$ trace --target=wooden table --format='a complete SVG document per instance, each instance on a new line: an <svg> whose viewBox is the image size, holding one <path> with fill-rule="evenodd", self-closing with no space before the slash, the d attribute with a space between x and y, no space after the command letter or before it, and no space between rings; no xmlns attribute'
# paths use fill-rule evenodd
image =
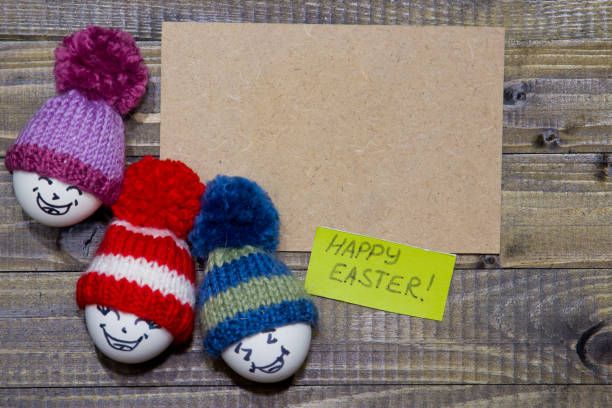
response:
<svg viewBox="0 0 612 408"><path fill-rule="evenodd" d="M144 103L126 120L128 161L159 152L160 48L161 21L234 21L363 24L484 25L506 27L504 106L501 254L459 254L443 323L412 318L316 297L322 320L306 365L292 380L275 386L253 385L235 375L222 363L213 361L203 354L199 326L192 344L175 349L143 367L121 367L95 353L74 298L75 283L94 252L110 216L102 211L86 222L69 229L44 228L24 215L13 196L10 174L0 166L0 406L293 406L395 407L416 406L574 407L579 406L612 407L612 310L612 2L604 1L348 1L273 2L269 1L68 1L64 2L3 0L0 4L0 152L2 157L20 130L46 99L54 95L53 50L62 37L89 24L120 27L136 37L152 76ZM280 257L303 279L309 253L280 253Z"/></svg>

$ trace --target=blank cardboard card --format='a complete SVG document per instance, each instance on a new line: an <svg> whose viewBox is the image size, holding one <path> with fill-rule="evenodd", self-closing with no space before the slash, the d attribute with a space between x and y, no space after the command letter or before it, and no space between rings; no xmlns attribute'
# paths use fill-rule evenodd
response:
<svg viewBox="0 0 612 408"><path fill-rule="evenodd" d="M317 226L324 226L439 251L458 253L499 253L500 221L503 71L504 31L494 28L193 23L163 23L162 35L161 157L185 161L205 182L218 174L237 175L253 179L267 191L278 208L281 220L280 250L310 251Z"/></svg>

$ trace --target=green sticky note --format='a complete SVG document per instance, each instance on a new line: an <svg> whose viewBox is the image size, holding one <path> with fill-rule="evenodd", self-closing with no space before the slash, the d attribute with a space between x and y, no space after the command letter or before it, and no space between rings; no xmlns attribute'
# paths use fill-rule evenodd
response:
<svg viewBox="0 0 612 408"><path fill-rule="evenodd" d="M456 256L422 249L361 235L319 227L316 232L305 282L306 291L311 294L391 312L442 321L445 305L454 268Z"/></svg>

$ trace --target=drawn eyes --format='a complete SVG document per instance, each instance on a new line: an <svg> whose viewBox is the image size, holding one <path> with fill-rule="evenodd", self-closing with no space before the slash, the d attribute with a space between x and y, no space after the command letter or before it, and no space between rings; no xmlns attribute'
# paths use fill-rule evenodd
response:
<svg viewBox="0 0 612 408"><path fill-rule="evenodd" d="M100 312L101 313L105 316L111 311L115 313L117 317L117 320L120 320L120 316L119 312L114 309L114 308L98 305L97 308Z"/></svg>
<svg viewBox="0 0 612 408"><path fill-rule="evenodd" d="M83 194L82 190L77 187L77 186L72 185L68 187L67 186L66 191L70 191L72 189L76 190L80 196L81 195Z"/></svg>
<svg viewBox="0 0 612 408"><path fill-rule="evenodd" d="M242 346L242 342L239 342L234 349L235 354L239 354L241 351L245 353L245 355L243 359L246 361L250 361L250 357L252 353L252 349L250 348L243 348ZM267 340L267 344L273 344L278 342L277 338L273 337L272 333L276 331L276 329L269 329L265 330L262 330L261 333L267 333L268 335ZM281 348L283 348L282 345Z"/></svg>
<svg viewBox="0 0 612 408"><path fill-rule="evenodd" d="M47 185L52 185L53 183L53 181L49 178L41 176L39 176L38 180L41 181L45 181L49 184ZM33 190L33 192L36 192L39 188L37 187L36 186Z"/></svg>
<svg viewBox="0 0 612 408"><path fill-rule="evenodd" d="M67 192L73 189L77 191L80 197L83 193L82 190L75 186L72 185L66 188L66 190ZM78 200L76 199L75 198L74 203L75 207L78 206Z"/></svg>
<svg viewBox="0 0 612 408"><path fill-rule="evenodd" d="M97 309L105 316L110 312L112 312L116 314L117 318L117 320L120 320L120 313L115 309L111 307L101 306L103 305L97 305ZM134 325L136 325L141 322L145 322L150 330L157 329L161 329L161 326L152 321L140 318L138 318L134 321Z"/></svg>
<svg viewBox="0 0 612 408"><path fill-rule="evenodd" d="M137 319L136 319L134 323L135 325L139 323L140 322L144 322L148 324L148 328L151 330L156 329L161 329L161 326L152 321L147 320L139 318Z"/></svg>
<svg viewBox="0 0 612 408"><path fill-rule="evenodd" d="M49 185L52 185L53 183L53 181L49 178L41 176L40 176L38 180L40 181L42 180L46 181Z"/></svg>
<svg viewBox="0 0 612 408"><path fill-rule="evenodd" d="M78 187L73 185L71 185L66 188L66 192L71 192L69 191L74 190L78 193L79 197L83 195L83 191ZM47 185L51 185L53 184L53 180L47 177L41 176L37 179L40 181L45 181L49 184ZM55 193L53 193L54 200L61 198ZM74 199L74 205L78 207L78 200ZM31 191L35 192L40 189L38 188L40 187L36 187Z"/></svg>
<svg viewBox="0 0 612 408"><path fill-rule="evenodd" d="M249 361L252 353L252 349L248 348L241 348L242 344L241 342L235 347L234 352L238 354L240 351L244 351L245 353L244 359L245 361Z"/></svg>
<svg viewBox="0 0 612 408"><path fill-rule="evenodd" d="M263 330L262 333L268 333L267 344L273 344L277 342L278 340L277 338L273 337L271 333L276 331L274 330L276 329L270 329L266 330Z"/></svg>
<svg viewBox="0 0 612 408"><path fill-rule="evenodd" d="M148 322L149 326L149 329L161 329L161 326L151 321Z"/></svg>

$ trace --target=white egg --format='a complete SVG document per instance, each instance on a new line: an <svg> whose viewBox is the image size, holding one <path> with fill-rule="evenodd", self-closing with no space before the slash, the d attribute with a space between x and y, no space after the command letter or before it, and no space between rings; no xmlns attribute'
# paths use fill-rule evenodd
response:
<svg viewBox="0 0 612 408"><path fill-rule="evenodd" d="M101 200L92 194L82 190L76 186L65 183L55 178L39 176L35 173L16 170L13 174L13 186L16 198L23 209L29 216L43 224L55 227L63 227L73 225L85 219L94 213L102 204Z"/></svg>
<svg viewBox="0 0 612 408"><path fill-rule="evenodd" d="M173 342L173 336L167 330L152 322L140 318L136 315L97 305L88 305L85 309L85 319L90 336L99 350L108 357L113 360L124 363L140 363L152 359L161 353Z"/></svg>
<svg viewBox="0 0 612 408"><path fill-rule="evenodd" d="M302 365L309 351L311 339L311 326L304 323L296 323L261 332L243 339L227 348L221 355L222 359L236 372L242 376L253 381L267 383L281 381L293 375Z"/></svg>

